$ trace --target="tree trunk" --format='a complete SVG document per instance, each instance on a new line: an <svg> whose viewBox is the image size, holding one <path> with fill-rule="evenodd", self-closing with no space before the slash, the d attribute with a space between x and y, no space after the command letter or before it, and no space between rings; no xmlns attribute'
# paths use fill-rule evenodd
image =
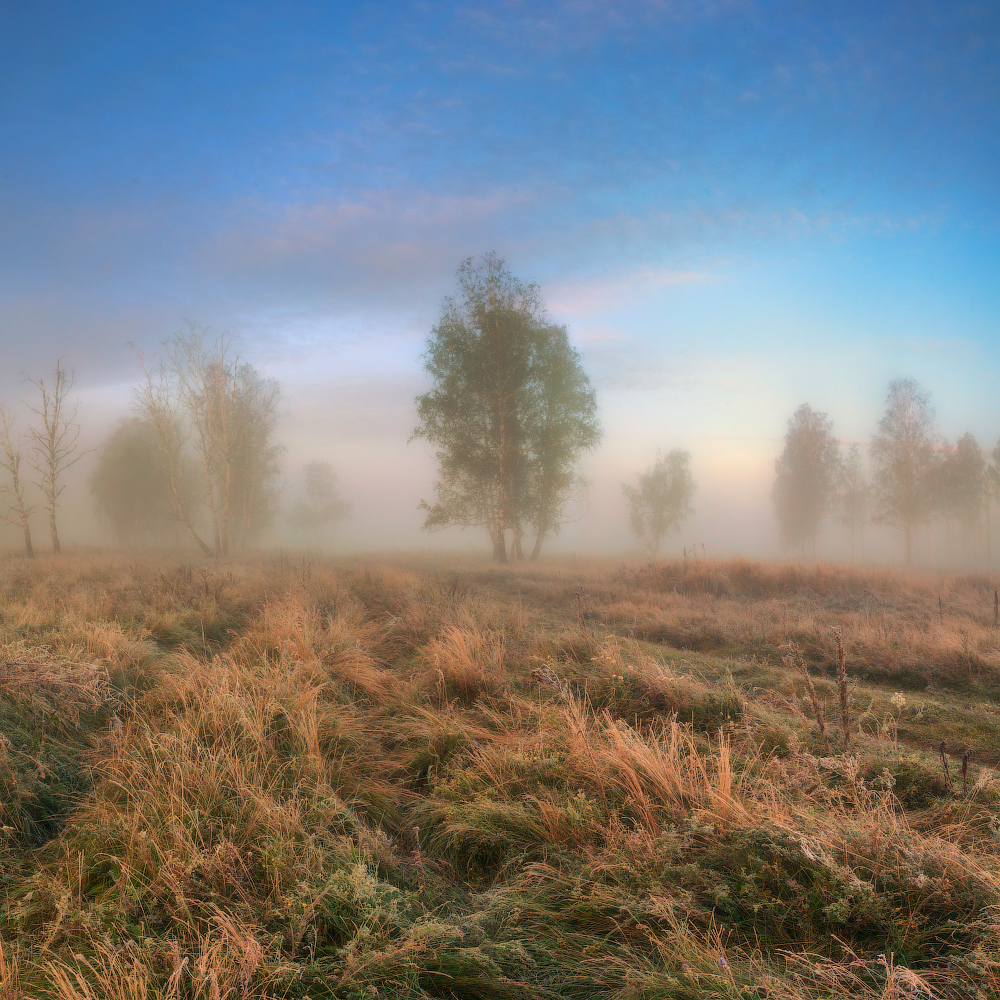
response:
<svg viewBox="0 0 1000 1000"><path fill-rule="evenodd" d="M493 539L494 551L493 555L494 560L502 564L506 564L508 560L506 545L505 533L501 533Z"/></svg>
<svg viewBox="0 0 1000 1000"><path fill-rule="evenodd" d="M991 504L989 498L987 498L985 509L986 541L986 568L987 572L990 570L992 561L991 552L991 525L990 508Z"/></svg>
<svg viewBox="0 0 1000 1000"><path fill-rule="evenodd" d="M533 561L539 559L540 552L544 537L544 532L539 531L535 540L530 558Z"/></svg>
<svg viewBox="0 0 1000 1000"><path fill-rule="evenodd" d="M512 560L519 561L523 560L522 531L519 524L513 533L512 550Z"/></svg>
<svg viewBox="0 0 1000 1000"><path fill-rule="evenodd" d="M185 522L186 529L201 551L206 557L212 557L214 553L212 549L204 542L189 523Z"/></svg>
<svg viewBox="0 0 1000 1000"><path fill-rule="evenodd" d="M908 524L904 528L905 533L906 551L906 566L909 567L912 565L912 527Z"/></svg>
<svg viewBox="0 0 1000 1000"><path fill-rule="evenodd" d="M27 557L33 559L34 555L30 532L30 528L26 516L22 521L22 525L24 534L25 548Z"/></svg>
<svg viewBox="0 0 1000 1000"><path fill-rule="evenodd" d="M170 480L171 492L174 499L175 511L179 520L203 554L207 557L213 556L212 550L199 536L191 524L177 487L177 482L174 468L172 463L171 467Z"/></svg>
<svg viewBox="0 0 1000 1000"><path fill-rule="evenodd" d="M52 543L53 554L61 554L61 547L56 524L54 503L49 509L49 524Z"/></svg>

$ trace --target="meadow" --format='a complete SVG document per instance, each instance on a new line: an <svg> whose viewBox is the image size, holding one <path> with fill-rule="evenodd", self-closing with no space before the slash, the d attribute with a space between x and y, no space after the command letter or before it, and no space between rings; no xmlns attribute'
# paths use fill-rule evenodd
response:
<svg viewBox="0 0 1000 1000"><path fill-rule="evenodd" d="M9 556L0 567L0 997L78 1000L426 997L483 998L964 998L1000 996L1000 631L993 615L997 577L697 559L648 563L557 559L505 568L469 559L265 557L222 563L94 552L28 561Z"/></svg>

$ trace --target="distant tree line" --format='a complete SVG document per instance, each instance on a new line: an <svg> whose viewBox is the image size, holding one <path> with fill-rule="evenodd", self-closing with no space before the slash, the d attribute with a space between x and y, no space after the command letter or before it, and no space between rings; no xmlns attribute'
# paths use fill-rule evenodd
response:
<svg viewBox="0 0 1000 1000"><path fill-rule="evenodd" d="M100 447L89 485L97 515L120 544L130 546L157 544L179 545L185 535L206 556L224 556L249 548L274 524L279 504L279 461L283 449L274 440L280 394L278 383L237 355L232 336L211 337L194 327L168 341L159 357L141 360L143 378L134 390L133 413L119 421ZM23 405L30 418L22 427L10 406L0 405L0 518L22 532L26 556L35 556L31 519L38 508L46 511L53 553L61 552L57 516L66 486L66 472L88 452L81 448L77 405L71 396L75 378L60 359L50 378L26 380L35 392ZM321 546L323 529L346 515L347 506L338 495L331 466L315 461L304 468L304 498L287 513L288 523Z"/></svg>
<svg viewBox="0 0 1000 1000"><path fill-rule="evenodd" d="M788 422L783 452L776 461L772 499L783 542L787 547L815 553L817 536L824 521L835 517L850 533L852 559L870 522L898 530L904 543L906 564L912 565L914 540L919 530L938 520L948 528L957 527L966 554L982 543L989 563L991 542L991 509L1000 497L1000 441L988 456L969 432L952 444L936 432L935 413L928 393L913 379L896 379L889 384L885 410L869 445L870 476L866 475L864 459L857 443L843 454L828 416L802 404Z"/></svg>
<svg viewBox="0 0 1000 1000"><path fill-rule="evenodd" d="M415 400L418 422L411 436L434 445L439 468L432 499L420 501L426 530L455 526L485 528L497 561L539 556L544 543L583 512L588 485L578 469L582 456L596 447L602 437L595 392L564 327L549 321L537 286L515 278L496 254L460 264L457 295L446 297L422 358L431 386ZM213 337L194 327L166 342L158 356L141 360L142 378L134 390L133 413L118 423L102 446L89 484L97 513L123 545L179 544L184 536L206 556L228 556L254 545L275 522L279 510L281 446L274 441L280 397L279 383L239 356L231 336ZM989 564L992 507L1000 500L1000 441L988 456L970 433L952 443L939 437L928 393L910 378L890 382L885 409L865 455L857 442L842 450L829 416L803 403L789 419L781 455L777 458L771 497L784 546L814 556L820 528L832 519L847 529L852 559L862 550L869 523L899 530L910 566L916 533L936 520L959 532L966 552L984 541ZM34 554L30 519L39 506L46 511L53 552L61 551L57 518L68 470L83 457L72 373L59 360L50 378L27 380L35 393L24 406L31 416L22 428L9 407L0 404L0 518L21 530L27 556ZM675 447L622 487L633 534L652 559L692 513L695 490L690 453ZM311 462L304 467L300 498L286 510L287 523L320 550L324 533L349 512L329 463Z"/></svg>

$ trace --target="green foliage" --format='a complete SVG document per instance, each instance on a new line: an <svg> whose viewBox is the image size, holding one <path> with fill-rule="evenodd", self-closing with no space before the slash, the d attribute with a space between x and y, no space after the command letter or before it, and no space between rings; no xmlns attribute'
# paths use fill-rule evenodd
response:
<svg viewBox="0 0 1000 1000"><path fill-rule="evenodd" d="M595 446L600 438L595 394L581 366L579 355L569 344L565 328L547 324L537 286L518 281L494 253L477 262L467 258L458 269L460 298L446 298L441 318L432 331L424 359L433 387L415 400L420 422L412 435L436 445L439 470L435 502L421 504L427 512L424 528L433 529L454 525L487 527L497 560L507 560L506 532L514 532L515 554L519 554L521 533L529 524L535 528L536 555L545 536L555 531L566 517L568 505L583 489L573 470L581 453Z"/></svg>

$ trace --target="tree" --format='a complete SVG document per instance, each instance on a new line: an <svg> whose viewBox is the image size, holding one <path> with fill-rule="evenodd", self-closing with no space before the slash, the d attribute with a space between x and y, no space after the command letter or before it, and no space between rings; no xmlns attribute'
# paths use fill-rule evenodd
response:
<svg viewBox="0 0 1000 1000"><path fill-rule="evenodd" d="M874 467L873 496L877 521L901 530L905 539L907 567L912 564L912 536L915 529L928 518L933 505L934 435L935 417L928 393L913 379L897 379L889 383L886 412L878 424L878 432L872 439L870 453Z"/></svg>
<svg viewBox="0 0 1000 1000"><path fill-rule="evenodd" d="M424 359L433 387L415 400L420 423L411 436L436 444L439 469L435 502L420 504L427 512L424 527L431 530L451 525L487 527L497 561L507 562L507 532L512 532L516 555L525 524L534 525L537 545L558 526L573 492L566 486L579 452L597 441L593 395L576 353L567 344L564 328L548 325L536 285L525 285L508 272L502 259L490 253L477 262L469 257L458 269L459 296L446 298L439 323L432 329Z"/></svg>
<svg viewBox="0 0 1000 1000"><path fill-rule="evenodd" d="M1000 441L999 439L992 452L992 460L986 470L986 484L987 488L985 504L986 534L987 555L986 560L988 570L992 566L991 507L995 502L1000 501Z"/></svg>
<svg viewBox="0 0 1000 1000"><path fill-rule="evenodd" d="M961 526L967 544L970 537L980 527L988 497L988 479L986 462L977 441L971 433L967 433L952 447L944 445L940 459L935 463L934 472L935 493L934 498L935 506L945 517L957 520Z"/></svg>
<svg viewBox="0 0 1000 1000"><path fill-rule="evenodd" d="M277 421L280 390L277 381L266 377L251 365L243 363L234 365L232 384L232 396L226 459L229 475L224 494L223 508L226 544L243 548L255 541L273 522L278 506L279 459L284 449L272 440Z"/></svg>
<svg viewBox="0 0 1000 1000"><path fill-rule="evenodd" d="M838 484L840 460L838 443L832 432L832 424L826 414L814 411L806 404L802 404L788 422L783 453L775 462L776 479L771 493L783 543L792 546L809 545L814 558L817 533L822 521L834 503Z"/></svg>
<svg viewBox="0 0 1000 1000"><path fill-rule="evenodd" d="M657 556L663 539L677 529L693 512L691 504L696 488L690 469L690 453L675 448L665 456L658 456L652 467L637 476L638 487L623 482L622 488L628 503L631 530L637 539L649 552L653 558Z"/></svg>
<svg viewBox="0 0 1000 1000"><path fill-rule="evenodd" d="M191 500L186 487L186 472L185 450L187 435L176 394L172 390L170 371L162 360L154 369L140 356L144 379L135 390L134 405L138 413L153 428L160 446L160 452L174 518L181 524L204 555L211 556L213 551L200 535L194 524Z"/></svg>
<svg viewBox="0 0 1000 1000"><path fill-rule="evenodd" d="M59 500L65 489L63 474L86 454L79 449L80 427L76 419L78 405L69 406L67 398L75 383L75 374L64 370L61 358L56 363L51 384L42 379L29 380L39 393L39 406L29 408L41 423L29 428L28 435L29 440L28 461L39 476L37 483L42 493L48 516L53 552L59 555L61 548L57 527L56 514Z"/></svg>
<svg viewBox="0 0 1000 1000"><path fill-rule="evenodd" d="M870 509L870 488L865 475L860 449L857 444L852 444L840 467L836 500L838 517L841 523L847 528L850 535L851 561L855 559L856 548L859 541L863 544L863 533L869 517Z"/></svg>
<svg viewBox="0 0 1000 1000"><path fill-rule="evenodd" d="M271 522L276 506L277 459L281 449L269 442L277 419L278 383L234 357L232 336L223 335L206 345L203 332L192 326L187 335L177 335L168 347L167 353L177 392L192 429L192 438L202 471L204 502L212 523L215 555L229 555L230 549L248 541Z"/></svg>
<svg viewBox="0 0 1000 1000"><path fill-rule="evenodd" d="M22 529L27 558L34 558L34 553L30 531L29 516L35 508L26 501L26 486L21 469L24 453L23 443L20 436L16 435L13 417L9 408L0 405L0 466L7 474L10 480L0 485L0 493L4 493L8 498L8 506L6 511L0 515L0 519Z"/></svg>
<svg viewBox="0 0 1000 1000"><path fill-rule="evenodd" d="M146 544L153 538L164 533L177 523L176 511L172 501L167 457L155 426L147 419L134 416L120 420L100 449L97 466L90 479L90 488L98 515L111 529L118 541L124 545ZM180 485L185 511L191 511L197 504L196 482L189 461L181 472Z"/></svg>
<svg viewBox="0 0 1000 1000"><path fill-rule="evenodd" d="M144 381L136 392L136 408L156 428L165 459L176 516L205 555L228 555L231 549L247 544L271 523L277 506L278 459L282 449L271 440L276 423L280 391L277 383L234 355L232 338L224 335L207 344L203 332L192 326L187 335L178 334L169 342L156 370L143 363ZM212 547L196 532L181 487L185 458L192 452L200 469L201 501L212 525Z"/></svg>
<svg viewBox="0 0 1000 1000"><path fill-rule="evenodd" d="M570 514L573 503L583 497L587 483L575 472L580 453L593 449L600 442L601 432L597 416L596 393L582 368L578 352L570 345L565 327L551 326L544 331L535 358L537 391L529 396L529 411L526 416L529 477L525 487L524 516L534 529L535 537L531 558L538 559L545 536L557 533Z"/></svg>
<svg viewBox="0 0 1000 1000"><path fill-rule="evenodd" d="M304 466L303 471L305 499L297 503L290 512L289 518L293 525L305 532L314 535L318 550L323 548L323 530L325 526L333 524L345 517L350 509L350 505L340 497L337 487L336 476L331 465L326 462L312 462Z"/></svg>

